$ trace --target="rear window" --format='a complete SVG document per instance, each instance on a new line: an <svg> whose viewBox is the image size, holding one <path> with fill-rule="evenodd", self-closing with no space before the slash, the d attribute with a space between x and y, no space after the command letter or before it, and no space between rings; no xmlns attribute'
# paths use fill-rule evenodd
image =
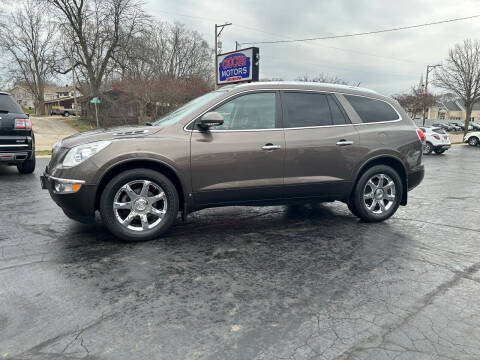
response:
<svg viewBox="0 0 480 360"><path fill-rule="evenodd" d="M398 113L393 109L391 105L383 101L359 96L349 95L345 95L345 97L350 103L361 119L365 123L370 123L390 121L394 121L399 119Z"/></svg>
<svg viewBox="0 0 480 360"><path fill-rule="evenodd" d="M446 133L443 129L437 128L439 129L433 129L433 133L434 132L438 134L444 134Z"/></svg>
<svg viewBox="0 0 480 360"><path fill-rule="evenodd" d="M15 100L9 95L4 94L0 94L0 113L19 113L17 114L23 113L22 109L21 108Z"/></svg>

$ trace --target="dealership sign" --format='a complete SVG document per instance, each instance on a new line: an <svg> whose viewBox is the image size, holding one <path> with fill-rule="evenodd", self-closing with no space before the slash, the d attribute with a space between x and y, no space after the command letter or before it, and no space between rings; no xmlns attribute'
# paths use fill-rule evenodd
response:
<svg viewBox="0 0 480 360"><path fill-rule="evenodd" d="M217 84L223 84L243 82L258 81L259 67L259 49L255 47L239 50L224 54L217 55Z"/></svg>

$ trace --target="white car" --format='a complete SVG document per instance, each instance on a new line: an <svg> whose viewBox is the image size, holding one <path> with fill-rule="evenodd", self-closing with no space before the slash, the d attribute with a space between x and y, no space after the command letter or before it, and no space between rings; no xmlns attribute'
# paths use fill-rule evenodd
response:
<svg viewBox="0 0 480 360"><path fill-rule="evenodd" d="M471 146L477 146L480 142L480 131L476 131L467 133L464 138L464 142L469 144Z"/></svg>
<svg viewBox="0 0 480 360"><path fill-rule="evenodd" d="M423 149L423 153L428 156L433 151L437 154L441 154L451 147L451 142L448 134L442 129L438 127L420 127L420 130L424 133L426 138L424 144Z"/></svg>

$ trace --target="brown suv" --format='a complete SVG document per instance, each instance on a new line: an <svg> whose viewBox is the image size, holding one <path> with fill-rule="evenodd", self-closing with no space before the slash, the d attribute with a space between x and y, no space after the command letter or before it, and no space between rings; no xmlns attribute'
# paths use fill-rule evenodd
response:
<svg viewBox="0 0 480 360"><path fill-rule="evenodd" d="M385 220L394 214L399 205L407 205L407 192L421 182L423 175L421 133L397 102L372 91L355 87L319 84L281 82L277 83L256 83L226 87L199 97L147 126L92 131L67 138L54 146L50 163L41 179L42 185L70 218L81 221L91 220L98 209L107 228L119 238L131 240L144 240L159 237L172 225L179 211L184 215L203 208L233 205L264 205L339 200L346 203L353 214L369 222Z"/></svg>

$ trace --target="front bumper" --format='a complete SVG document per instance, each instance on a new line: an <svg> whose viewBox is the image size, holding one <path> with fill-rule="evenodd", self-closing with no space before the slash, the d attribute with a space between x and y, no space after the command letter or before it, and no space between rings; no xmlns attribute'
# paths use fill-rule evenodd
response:
<svg viewBox="0 0 480 360"><path fill-rule="evenodd" d="M53 177L46 172L39 178L40 180L42 189L45 189L49 191L50 195L57 205L60 206L67 216L77 221L86 222L92 220L95 214L95 209L96 185L87 185L84 181L80 180L65 179ZM57 193L55 189L55 184L73 184L71 183L81 184L81 188L77 192L71 193Z"/></svg>

